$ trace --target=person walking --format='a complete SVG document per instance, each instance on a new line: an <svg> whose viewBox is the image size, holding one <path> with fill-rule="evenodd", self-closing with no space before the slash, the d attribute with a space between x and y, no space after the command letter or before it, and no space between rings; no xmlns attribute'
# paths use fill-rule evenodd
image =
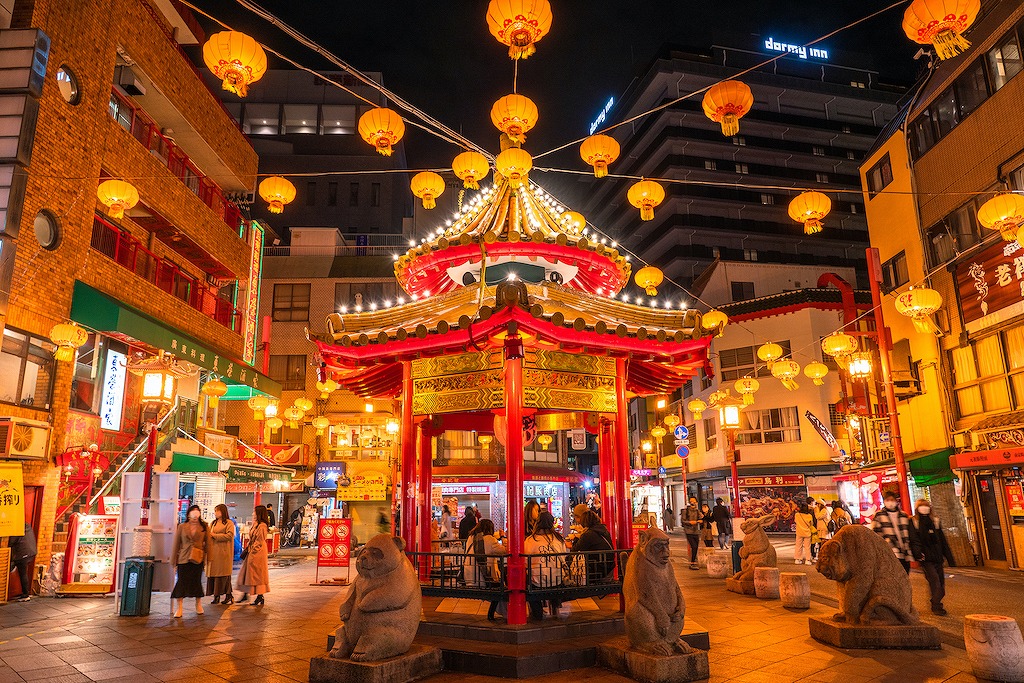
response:
<svg viewBox="0 0 1024 683"><path fill-rule="evenodd" d="M713 518L711 508L707 503L701 505L701 537L706 547L713 547L714 542L713 523Z"/></svg>
<svg viewBox="0 0 1024 683"><path fill-rule="evenodd" d="M21 587L21 595L14 599L19 602L25 602L30 600L32 591L31 580L32 571L37 553L37 544L34 532L30 524L26 521L23 535L11 537L9 545L12 569L17 571Z"/></svg>
<svg viewBox="0 0 1024 683"><path fill-rule="evenodd" d="M814 517L809 508L806 502L800 504L798 511L795 513L794 518L796 530L796 543L794 551L794 561L796 565L811 564L811 537L816 530Z"/></svg>
<svg viewBox="0 0 1024 683"><path fill-rule="evenodd" d="M684 529L689 547L690 553L690 570L696 570L699 568L697 562L697 549L699 545L700 539L702 520L701 514L696 499L691 497L687 506L681 514L680 522Z"/></svg>
<svg viewBox="0 0 1024 683"><path fill-rule="evenodd" d="M202 576L204 564L209 550L209 527L201 518L201 508L197 505L192 505L187 509L186 521L177 526L172 548L172 556L177 566L177 579L170 597L178 602L172 617L180 619L183 615L184 598L195 598L195 611L199 616L204 613L201 601L205 594L202 585Z"/></svg>
<svg viewBox="0 0 1024 683"><path fill-rule="evenodd" d="M562 585L562 568L567 550L564 540L554 527L554 518L550 512L544 511L538 515L534 533L524 539L524 554L531 557L527 557L527 570L532 586L543 589L555 588ZM532 619L539 620L543 618L543 600L528 600ZM560 602L552 600L551 605L555 610L560 606Z"/></svg>
<svg viewBox="0 0 1024 683"><path fill-rule="evenodd" d="M663 518L666 532L673 532L675 524L674 521L674 512L669 503L665 508Z"/></svg>
<svg viewBox="0 0 1024 683"><path fill-rule="evenodd" d="M234 544L236 532L234 523L230 520L228 508L225 504L220 504L215 507L215 518L210 527L210 546L207 562L207 594L215 596L211 604L219 604L223 595L223 604L230 605L234 603L231 579L233 566Z"/></svg>
<svg viewBox="0 0 1024 683"><path fill-rule="evenodd" d="M944 617L947 613L942 604L945 594L945 578L943 568L944 559L951 568L956 566L951 550L945 538L939 518L932 514L930 502L920 498L915 505L915 514L912 519L912 524L916 532L912 537L914 558L919 562L928 582L931 594L931 611L937 615Z"/></svg>
<svg viewBox="0 0 1024 683"><path fill-rule="evenodd" d="M908 574L910 573L910 563L913 556L912 551L915 540L916 531L909 518L898 506L898 497L894 492L890 491L884 494L884 509L875 514L870 527L886 541Z"/></svg>
<svg viewBox="0 0 1024 683"><path fill-rule="evenodd" d="M444 505L442 509L442 513L440 521L439 536L441 540L453 540L453 528L451 512L448 506Z"/></svg>
<svg viewBox="0 0 1024 683"><path fill-rule="evenodd" d="M715 523L717 530L718 545L720 549L725 549L729 543L733 533L731 512L728 507L724 505L724 500L720 497L715 500L716 504L712 510L712 519Z"/></svg>
<svg viewBox="0 0 1024 683"><path fill-rule="evenodd" d="M243 592L240 603L244 603L248 601L249 592L257 595L252 605L257 606L265 605L264 594L269 592L269 576L267 538L269 531L269 521L267 508L261 505L255 508L255 521L249 531L248 541L243 556L242 564L236 579L236 587Z"/></svg>

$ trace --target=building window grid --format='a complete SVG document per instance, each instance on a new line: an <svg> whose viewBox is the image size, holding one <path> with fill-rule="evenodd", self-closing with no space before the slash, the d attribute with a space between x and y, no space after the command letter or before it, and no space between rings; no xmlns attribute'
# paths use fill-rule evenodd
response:
<svg viewBox="0 0 1024 683"><path fill-rule="evenodd" d="M285 322L309 322L310 295L310 283L286 284L279 283L274 285L273 296L272 317L274 321Z"/></svg>
<svg viewBox="0 0 1024 683"><path fill-rule="evenodd" d="M736 445L758 445L762 444L799 442L801 438L799 424L799 412L797 406L790 407L755 410L749 408L741 413L741 418L746 424L746 429L736 430Z"/></svg>
<svg viewBox="0 0 1024 683"><path fill-rule="evenodd" d="M909 282L909 273L905 250L897 254L882 264L882 290L887 293Z"/></svg>
<svg viewBox="0 0 1024 683"><path fill-rule="evenodd" d="M953 349L949 352L951 376L958 415L962 418L983 414L1024 408L1024 325L1019 325L994 334L980 338L967 345Z"/></svg>
<svg viewBox="0 0 1024 683"><path fill-rule="evenodd" d="M268 374L273 379L281 384L283 390L290 391L304 391L306 387L306 377L307 357L303 355L272 355L269 360Z"/></svg>
<svg viewBox="0 0 1024 683"><path fill-rule="evenodd" d="M724 349L719 352L719 360L721 383L733 382L741 378L749 376L761 378L771 376L771 372L764 363L759 360L756 354L758 346L750 346L730 349ZM783 350L784 357L790 356L791 351L790 340L775 341Z"/></svg>
<svg viewBox="0 0 1024 683"><path fill-rule="evenodd" d="M45 410L49 409L51 405L55 364L52 355L55 346L47 340L13 328L9 326L4 329L0 346L0 403L4 403Z"/></svg>
<svg viewBox="0 0 1024 683"><path fill-rule="evenodd" d="M883 190L893 179L891 162L889 154L887 152L880 160L870 168L866 175L867 184L868 186L869 198L874 196Z"/></svg>
<svg viewBox="0 0 1024 683"><path fill-rule="evenodd" d="M703 418L704 433L705 435L705 447L708 452L717 448L717 440L716 421L714 417Z"/></svg>

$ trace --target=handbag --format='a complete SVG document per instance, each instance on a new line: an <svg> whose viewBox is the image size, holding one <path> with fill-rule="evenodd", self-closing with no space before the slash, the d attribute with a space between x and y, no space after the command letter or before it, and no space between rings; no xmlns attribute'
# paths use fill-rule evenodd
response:
<svg viewBox="0 0 1024 683"><path fill-rule="evenodd" d="M241 552L239 557L241 558L239 559L244 561L247 557L249 553L249 549L247 545Z"/></svg>
<svg viewBox="0 0 1024 683"><path fill-rule="evenodd" d="M586 584L586 576L585 561L583 555L575 555L562 562L562 583L566 586L581 586Z"/></svg>
<svg viewBox="0 0 1024 683"><path fill-rule="evenodd" d="M190 551L189 559L188 562L194 564L202 564L204 557L204 551L200 548L196 546L193 546Z"/></svg>

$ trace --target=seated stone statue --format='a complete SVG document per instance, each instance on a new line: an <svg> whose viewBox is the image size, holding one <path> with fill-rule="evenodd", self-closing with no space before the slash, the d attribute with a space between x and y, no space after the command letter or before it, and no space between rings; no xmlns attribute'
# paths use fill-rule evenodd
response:
<svg viewBox="0 0 1024 683"><path fill-rule="evenodd" d="M407 653L418 630L422 607L422 594L415 570L403 552L405 545L403 539L386 534L381 534L371 539L363 548L356 559L357 576L339 610L340 618L344 622L336 631L335 644L329 656L339 659L349 658L353 661L377 661Z"/></svg>
<svg viewBox="0 0 1024 683"><path fill-rule="evenodd" d="M626 568L623 584L625 607L624 617L626 634L633 649L651 654L666 655L691 652L691 647L679 638L684 625L685 602L669 561L669 537L656 527L639 532L639 543L630 556Z"/></svg>
<svg viewBox="0 0 1024 683"><path fill-rule="evenodd" d="M753 582L754 578L754 570L758 567L777 567L777 554L763 527L773 524L776 520L774 513L757 518L744 519L741 526L744 535L743 544L739 551L739 555L741 559L741 571L737 572L732 578L737 581Z"/></svg>
<svg viewBox="0 0 1024 683"><path fill-rule="evenodd" d="M817 572L836 582L840 612L834 615L833 620L855 625L884 624L913 624L919 622L919 616L912 604L909 577L885 540L866 526L849 524L841 528L832 539L823 544L818 555Z"/></svg>

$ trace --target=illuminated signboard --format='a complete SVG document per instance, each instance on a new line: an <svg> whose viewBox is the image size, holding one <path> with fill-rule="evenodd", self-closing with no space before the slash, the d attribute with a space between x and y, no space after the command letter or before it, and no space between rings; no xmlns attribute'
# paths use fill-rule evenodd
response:
<svg viewBox="0 0 1024 683"><path fill-rule="evenodd" d="M252 240L248 284L246 295L245 318L245 345L243 359L252 366L255 361L256 341L261 277L263 245L265 236L263 226L257 221L252 221Z"/></svg>
<svg viewBox="0 0 1024 683"><path fill-rule="evenodd" d="M791 44L779 42L770 37L764 41L765 49L770 51L791 53L803 59L807 59L808 57L825 60L829 60L829 54L827 50L795 44Z"/></svg>
<svg viewBox="0 0 1024 683"><path fill-rule="evenodd" d="M101 429L119 432L121 428L126 375L126 355L113 350L107 350L101 401Z"/></svg>
<svg viewBox="0 0 1024 683"><path fill-rule="evenodd" d="M592 136L598 128L604 123L609 113L615 102L614 97L611 97L604 106L596 119L591 124L589 128L589 132Z"/></svg>

